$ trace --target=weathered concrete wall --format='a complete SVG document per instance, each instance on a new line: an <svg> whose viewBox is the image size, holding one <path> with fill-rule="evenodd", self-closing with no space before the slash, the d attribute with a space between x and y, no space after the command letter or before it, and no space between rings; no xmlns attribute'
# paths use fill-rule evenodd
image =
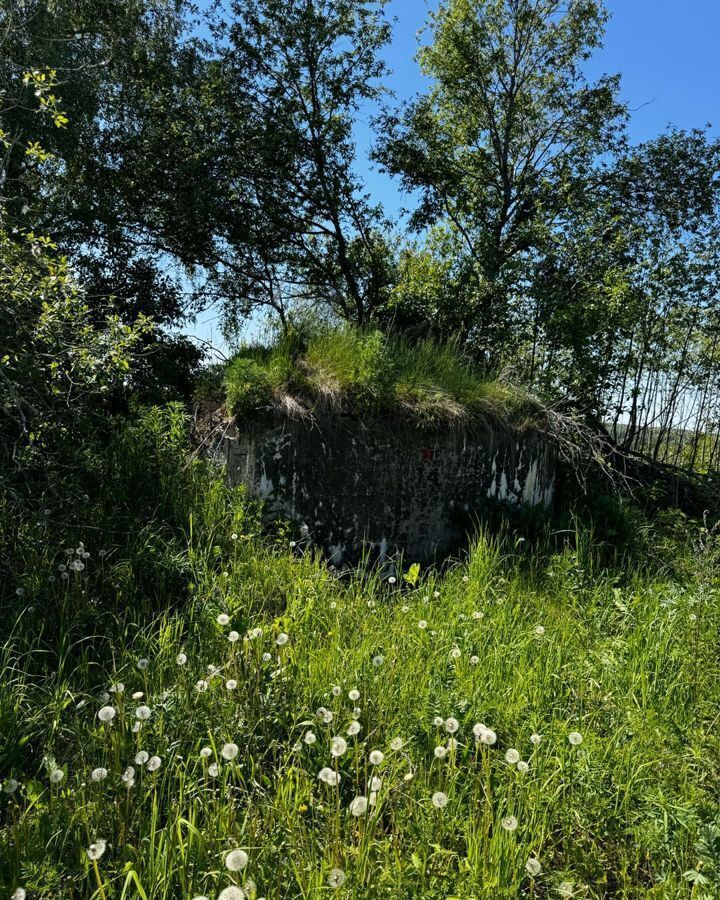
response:
<svg viewBox="0 0 720 900"><path fill-rule="evenodd" d="M386 423L365 424L342 417L323 421L288 421L278 426L239 432L233 426L214 450L215 457L226 464L229 481L247 484L252 494L263 500L267 518L289 517L299 525L303 533L325 549L333 564L358 561L364 551L381 560L402 550L407 561L424 562L454 551L463 539L470 518L489 498L513 504L549 504L553 497L555 458L552 450L534 431L452 430L431 434Z"/></svg>

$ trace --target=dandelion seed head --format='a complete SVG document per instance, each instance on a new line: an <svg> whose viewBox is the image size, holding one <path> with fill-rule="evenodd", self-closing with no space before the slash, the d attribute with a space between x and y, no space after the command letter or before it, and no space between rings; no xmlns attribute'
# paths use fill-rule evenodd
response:
<svg viewBox="0 0 720 900"><path fill-rule="evenodd" d="M228 615L224 613L219 613L216 620L219 625L224 626L229 625L230 619Z"/></svg>
<svg viewBox="0 0 720 900"><path fill-rule="evenodd" d="M3 783L3 787L6 793L11 794L15 793L19 787L19 783L15 778L9 778Z"/></svg>
<svg viewBox="0 0 720 900"><path fill-rule="evenodd" d="M224 744L221 750L221 754L224 759L228 761L234 760L237 756L239 751L238 745L232 742L227 742L229 743Z"/></svg>
<svg viewBox="0 0 720 900"><path fill-rule="evenodd" d="M356 796L351 802L350 807L350 811L353 816L359 817L366 814L368 806L368 799L364 796Z"/></svg>
<svg viewBox="0 0 720 900"><path fill-rule="evenodd" d="M461 651L459 647L456 646L451 649L450 653L450 657L453 659L458 659L461 655Z"/></svg>
<svg viewBox="0 0 720 900"><path fill-rule="evenodd" d="M212 762L208 767L208 773L212 778L216 778L219 774L220 768L218 762Z"/></svg>
<svg viewBox="0 0 720 900"><path fill-rule="evenodd" d="M376 792L380 791L382 784L382 779L377 776L372 776L370 783L370 787L371 791Z"/></svg>
<svg viewBox="0 0 720 900"><path fill-rule="evenodd" d="M228 679L226 683L226 689L230 691L236 690L238 682L234 679Z"/></svg>
<svg viewBox="0 0 720 900"><path fill-rule="evenodd" d="M440 809L445 808L448 802L448 796L443 792L439 791L432 794L432 803L435 808Z"/></svg>
<svg viewBox="0 0 720 900"><path fill-rule="evenodd" d="M344 884L346 876L343 870L339 868L334 868L330 870L327 881L330 888L339 888Z"/></svg>
<svg viewBox="0 0 720 900"><path fill-rule="evenodd" d="M402 749L404 745L404 740L400 737L396 737L391 740L390 744L390 748L394 751L398 751Z"/></svg>
<svg viewBox="0 0 720 900"><path fill-rule="evenodd" d="M248 854L243 850L238 848L230 851L225 857L225 865L228 870L234 872L241 871L247 866L249 859Z"/></svg>
<svg viewBox="0 0 720 900"><path fill-rule="evenodd" d="M320 770L318 777L319 779L329 785L334 786L338 785L340 778L339 774L329 767L325 767Z"/></svg>
<svg viewBox="0 0 720 900"><path fill-rule="evenodd" d="M433 723L435 727L442 727L444 721L442 717L438 716L437 716L433 718Z"/></svg>
<svg viewBox="0 0 720 900"><path fill-rule="evenodd" d="M372 765L379 765L383 762L384 758L384 754L379 750L373 750L369 755L369 760Z"/></svg>
<svg viewBox="0 0 720 900"><path fill-rule="evenodd" d="M133 700L138 700L143 698L144 694L142 691L136 691L131 695Z"/></svg>
<svg viewBox="0 0 720 900"><path fill-rule="evenodd" d="M480 610L475 610L472 615L473 619L478 620L480 620L484 618L484 612Z"/></svg>
<svg viewBox="0 0 720 900"><path fill-rule="evenodd" d="M149 759L149 755L147 751L141 750L136 754L135 759L135 763L138 765L145 765Z"/></svg>
<svg viewBox="0 0 720 900"><path fill-rule="evenodd" d="M536 877L541 874L542 869L541 865L536 858L530 857L525 864L525 868L528 874L532 877Z"/></svg>
<svg viewBox="0 0 720 900"><path fill-rule="evenodd" d="M531 734L530 739L531 743L537 746L541 743L542 737L539 733L535 733Z"/></svg>
<svg viewBox="0 0 720 900"><path fill-rule="evenodd" d="M113 707L109 706L104 706L99 710L97 714L100 721L104 723L108 723L112 721L116 715L116 711Z"/></svg>
<svg viewBox="0 0 720 900"><path fill-rule="evenodd" d="M439 759L444 759L447 754L447 749L444 745L439 745L434 748L434 756Z"/></svg>
<svg viewBox="0 0 720 900"><path fill-rule="evenodd" d="M201 758L205 758L206 759L212 756L212 752L213 752L211 747L206 746L200 750L200 754Z"/></svg>
<svg viewBox="0 0 720 900"><path fill-rule="evenodd" d="M11 896L11 900L26 900L27 895L25 889L21 887L17 887Z"/></svg>
<svg viewBox="0 0 720 900"><path fill-rule="evenodd" d="M517 763L517 767L518 771L522 774L526 774L529 770L529 764L523 760L519 760Z"/></svg>
<svg viewBox="0 0 720 900"><path fill-rule="evenodd" d="M196 682L195 688L198 693L202 693L207 691L209 687L209 681L201 679Z"/></svg>
<svg viewBox="0 0 720 900"><path fill-rule="evenodd" d="M135 714L136 718L140 721L146 721L150 718L151 714L151 710L147 705L142 705L136 708Z"/></svg>
<svg viewBox="0 0 720 900"><path fill-rule="evenodd" d="M348 692L348 696L350 700L354 702L358 701L360 697L360 693L357 689L353 689Z"/></svg>
<svg viewBox="0 0 720 900"><path fill-rule="evenodd" d="M377 668L381 667L385 661L384 657L379 654L373 657L372 662L373 666Z"/></svg>
<svg viewBox="0 0 720 900"><path fill-rule="evenodd" d="M105 839L96 839L96 841L90 845L86 852L88 857L92 861L96 861L100 859L106 851L107 843Z"/></svg>
<svg viewBox="0 0 720 900"><path fill-rule="evenodd" d="M240 633L235 630L231 630L228 634L227 638L230 643L236 643L240 638Z"/></svg>
<svg viewBox="0 0 720 900"><path fill-rule="evenodd" d="M316 743L317 739L316 735L311 731L307 731L304 736L303 740L306 745L310 746Z"/></svg>
<svg viewBox="0 0 720 900"><path fill-rule="evenodd" d="M572 882L567 881L563 881L558 887L558 892L562 897L569 898L573 896L574 892L574 887Z"/></svg>
<svg viewBox="0 0 720 900"><path fill-rule="evenodd" d="M137 660L137 667L140 671L144 671L148 669L149 665L149 659L145 658L142 658Z"/></svg>
<svg viewBox="0 0 720 900"><path fill-rule="evenodd" d="M187 662L188 657L183 651L177 655L176 660L177 665L184 666Z"/></svg>
<svg viewBox="0 0 720 900"><path fill-rule="evenodd" d="M545 633L545 627L539 624L534 629L534 633L538 636L543 636Z"/></svg>
<svg viewBox="0 0 720 900"><path fill-rule="evenodd" d="M469 660L471 665L475 666L479 664L479 657L476 655L472 655Z"/></svg>
<svg viewBox="0 0 720 900"><path fill-rule="evenodd" d="M509 832L514 832L518 826L518 822L516 817L512 815L508 815L502 819L501 824L503 829Z"/></svg>
<svg viewBox="0 0 720 900"><path fill-rule="evenodd" d="M574 746L579 746L583 741L583 737L581 733L574 731L569 733L568 738L570 744Z"/></svg>
<svg viewBox="0 0 720 900"><path fill-rule="evenodd" d="M331 739L330 748L331 755L338 758L345 754L347 750L347 742L342 736L338 735Z"/></svg>
<svg viewBox="0 0 720 900"><path fill-rule="evenodd" d="M342 693L342 688L338 685L334 685L332 688L332 695L335 697L340 697Z"/></svg>
<svg viewBox="0 0 720 900"><path fill-rule="evenodd" d="M135 775L135 770L133 766L127 766L124 771L121 777L122 782L126 784L130 783L130 782L134 783Z"/></svg>
<svg viewBox="0 0 720 900"><path fill-rule="evenodd" d="M125 689L125 685L121 682L118 682L110 686L109 691L112 693L124 693Z"/></svg>
<svg viewBox="0 0 720 900"><path fill-rule="evenodd" d="M287 644L289 640L289 636L285 633L280 633L276 639L276 644L279 646L283 646Z"/></svg>
<svg viewBox="0 0 720 900"><path fill-rule="evenodd" d="M108 770L103 767L98 767L93 769L91 773L91 777L92 781L96 782L100 782L106 778L108 774Z"/></svg>
<svg viewBox="0 0 720 900"><path fill-rule="evenodd" d="M160 767L162 762L161 757L155 755L149 758L147 763L147 767L148 771L152 772L157 771Z"/></svg>
<svg viewBox="0 0 720 900"><path fill-rule="evenodd" d="M517 764L520 759L520 754L515 748L511 748L506 751L505 755L505 759L508 764L513 765Z"/></svg>
<svg viewBox="0 0 720 900"><path fill-rule="evenodd" d="M361 724L357 721L352 721L348 727L346 733L350 736L356 736L361 730Z"/></svg>
<svg viewBox="0 0 720 900"><path fill-rule="evenodd" d="M264 652L262 655L261 659L263 663L268 663L272 660L272 655L268 652Z"/></svg>
<svg viewBox="0 0 720 900"><path fill-rule="evenodd" d="M223 889L218 896L218 900L247 900L245 892L241 888L231 884Z"/></svg>
<svg viewBox="0 0 720 900"><path fill-rule="evenodd" d="M51 771L49 775L49 779L52 784L58 784L62 782L65 776L64 770L60 768L56 768Z"/></svg>
<svg viewBox="0 0 720 900"><path fill-rule="evenodd" d="M424 630L428 627L428 622L425 620L420 620L418 623L418 628L422 629L420 630Z"/></svg>
<svg viewBox="0 0 720 900"><path fill-rule="evenodd" d="M453 717L448 717L444 722L444 728L448 733L453 734L457 732L459 728L459 723L457 719Z"/></svg>

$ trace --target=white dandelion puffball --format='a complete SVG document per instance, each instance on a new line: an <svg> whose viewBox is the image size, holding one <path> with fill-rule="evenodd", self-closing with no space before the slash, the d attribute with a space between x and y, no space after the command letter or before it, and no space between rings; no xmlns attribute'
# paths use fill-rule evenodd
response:
<svg viewBox="0 0 720 900"><path fill-rule="evenodd" d="M476 655L472 655L469 660L471 665L475 666L479 664L479 657Z"/></svg>
<svg viewBox="0 0 720 900"><path fill-rule="evenodd" d="M229 625L230 619L228 615L224 613L219 613L216 620L219 625L224 626Z"/></svg>
<svg viewBox="0 0 720 900"><path fill-rule="evenodd" d="M447 756L447 751L446 747L442 745L439 745L434 748L434 756L439 759L443 759Z"/></svg>
<svg viewBox="0 0 720 900"><path fill-rule="evenodd" d="M160 757L155 755L148 760L147 765L147 769L151 772L157 771L160 768L162 761Z"/></svg>
<svg viewBox="0 0 720 900"><path fill-rule="evenodd" d="M218 763L214 762L208 766L208 773L212 778L216 778L219 774L220 768Z"/></svg>
<svg viewBox="0 0 720 900"><path fill-rule="evenodd" d="M3 783L3 787L6 793L12 794L19 788L19 782L13 778L9 778Z"/></svg>
<svg viewBox="0 0 720 900"><path fill-rule="evenodd" d="M105 839L96 839L96 841L90 845L86 852L88 857L92 861L96 861L100 859L106 851L107 843Z"/></svg>
<svg viewBox="0 0 720 900"><path fill-rule="evenodd" d="M98 695L98 699L100 703L105 704L110 700L110 695L107 691L103 691Z"/></svg>
<svg viewBox="0 0 720 900"><path fill-rule="evenodd" d="M249 631L248 634L249 639L255 639L261 637L263 633L262 627L255 627Z"/></svg>
<svg viewBox="0 0 720 900"><path fill-rule="evenodd" d="M433 794L432 799L433 806L438 809L442 809L445 808L448 802L448 797L444 792L438 791Z"/></svg>
<svg viewBox="0 0 720 900"><path fill-rule="evenodd" d="M534 733L530 736L530 740L532 744L536 746L540 744L542 740L542 736L538 733Z"/></svg>
<svg viewBox="0 0 720 900"><path fill-rule="evenodd" d="M213 664L209 664L207 667L210 677L214 677L219 676L220 670L217 666Z"/></svg>
<svg viewBox="0 0 720 900"><path fill-rule="evenodd" d="M545 633L545 627L539 624L534 629L534 631L535 635L539 636L543 636Z"/></svg>
<svg viewBox="0 0 720 900"><path fill-rule="evenodd" d="M21 887L17 887L11 896L11 900L26 900L27 895L25 889Z"/></svg>
<svg viewBox="0 0 720 900"><path fill-rule="evenodd" d="M517 764L520 760L520 754L515 748L511 748L506 751L505 755L505 759L508 764L513 765Z"/></svg>
<svg viewBox="0 0 720 900"><path fill-rule="evenodd" d="M372 765L379 765L383 762L384 758L384 754L379 750L373 750L369 756L369 760Z"/></svg>
<svg viewBox="0 0 720 900"><path fill-rule="evenodd" d="M283 646L287 644L289 640L289 636L285 633L280 633L276 639L276 644L279 646Z"/></svg>
<svg viewBox="0 0 720 900"><path fill-rule="evenodd" d="M574 895L574 887L572 882L567 881L563 881L558 887L558 892L561 897L570 898Z"/></svg>
<svg viewBox="0 0 720 900"><path fill-rule="evenodd" d="M121 681L110 686L109 691L112 693L123 693L125 690L125 685Z"/></svg>
<svg viewBox="0 0 720 900"><path fill-rule="evenodd" d="M457 719L453 717L450 717L444 721L444 728L448 733L453 734L457 732L459 728L459 723Z"/></svg>
<svg viewBox="0 0 720 900"><path fill-rule="evenodd" d="M391 750L398 751L402 749L404 745L404 740L400 737L396 737L391 740L390 745Z"/></svg>
<svg viewBox="0 0 720 900"><path fill-rule="evenodd" d="M480 620L485 617L483 611L477 610L475 611L474 611L472 615L473 619L478 620Z"/></svg>
<svg viewBox="0 0 720 900"><path fill-rule="evenodd" d="M147 705L142 705L136 708L135 714L136 718L140 721L146 721L150 718L151 714L151 710Z"/></svg>
<svg viewBox="0 0 720 900"><path fill-rule="evenodd" d="M343 870L339 868L334 868L330 870L327 881L330 888L339 888L344 884L346 876Z"/></svg>
<svg viewBox="0 0 720 900"><path fill-rule="evenodd" d="M345 754L347 750L347 743L343 737L338 735L331 739L330 750L332 756L338 758Z"/></svg>
<svg viewBox="0 0 720 900"><path fill-rule="evenodd" d="M527 861L525 867L527 873L532 877L536 877L540 875L542 868L540 863L536 858L530 857Z"/></svg>
<svg viewBox="0 0 720 900"><path fill-rule="evenodd" d="M138 721L137 721L133 724L131 729L132 733L138 733L141 731L142 727L142 723Z"/></svg>
<svg viewBox="0 0 720 900"><path fill-rule="evenodd" d="M481 743L489 746L494 745L497 741L497 736L495 732L491 729L486 728L481 735L479 739Z"/></svg>
<svg viewBox="0 0 720 900"><path fill-rule="evenodd" d="M234 872L241 871L247 866L249 859L248 854L243 850L238 848L228 852L225 858L225 865L228 870Z"/></svg>
<svg viewBox="0 0 720 900"><path fill-rule="evenodd" d="M351 701L355 702L359 700L360 696L360 692L357 689L353 689L348 692L348 696Z"/></svg>
<svg viewBox="0 0 720 900"><path fill-rule="evenodd" d="M131 766L127 766L124 771L121 777L122 782L126 784L134 783L135 775L135 769Z"/></svg>
<svg viewBox="0 0 720 900"><path fill-rule="evenodd" d="M184 666L187 662L188 657L183 651L177 655L176 660L177 665Z"/></svg>
<svg viewBox="0 0 720 900"><path fill-rule="evenodd" d="M206 759L212 756L212 748L205 746L200 751L200 757Z"/></svg>
<svg viewBox="0 0 720 900"><path fill-rule="evenodd" d="M353 816L359 817L366 814L368 806L368 799L364 796L356 796L351 802L350 807L350 811Z"/></svg>
<svg viewBox="0 0 720 900"><path fill-rule="evenodd" d="M336 786L339 784L340 776L335 771L328 767L323 767L318 774L318 778L325 783L331 786Z"/></svg>
<svg viewBox="0 0 720 900"><path fill-rule="evenodd" d="M346 733L350 736L356 736L361 730L361 724L357 721L352 721L348 727Z"/></svg>
<svg viewBox="0 0 720 900"><path fill-rule="evenodd" d="M382 655L379 654L372 658L372 662L373 666L377 668L382 666L384 664L385 660Z"/></svg>
<svg viewBox="0 0 720 900"><path fill-rule="evenodd" d="M309 746L315 744L317 739L316 735L311 731L307 731L303 738L304 743Z"/></svg>
<svg viewBox="0 0 720 900"><path fill-rule="evenodd" d="M418 628L422 630L426 629L429 623L425 620L420 620L418 623Z"/></svg>
<svg viewBox="0 0 720 900"><path fill-rule="evenodd" d="M455 645L450 652L450 656L452 659L456 659L460 658L461 654L461 649L456 646Z"/></svg>
<svg viewBox="0 0 720 900"><path fill-rule="evenodd" d="M238 745L232 742L228 742L223 746L221 750L221 754L225 760L229 761L233 760L237 757L239 750Z"/></svg>
<svg viewBox="0 0 720 900"><path fill-rule="evenodd" d="M382 784L382 779L377 776L372 776L370 783L370 788L372 792L377 792L381 790Z"/></svg>
<svg viewBox="0 0 720 900"><path fill-rule="evenodd" d="M235 630L231 630L228 635L228 641L232 643L236 643L240 637L240 633Z"/></svg>
<svg viewBox="0 0 720 900"><path fill-rule="evenodd" d="M263 663L269 663L272 659L272 655L268 652L264 652L262 655L261 659Z"/></svg>
<svg viewBox="0 0 720 900"><path fill-rule="evenodd" d="M108 723L112 721L116 715L116 711L113 707L109 706L104 706L99 710L97 714L100 721L104 723Z"/></svg>
<svg viewBox="0 0 720 900"><path fill-rule="evenodd" d="M218 896L218 900L247 900L245 892L240 888L234 885L230 885L222 890Z"/></svg>
<svg viewBox="0 0 720 900"><path fill-rule="evenodd" d="M503 829L509 832L514 832L518 826L518 822L516 816L510 815L502 819L501 824Z"/></svg>
<svg viewBox="0 0 720 900"><path fill-rule="evenodd" d="M137 667L140 671L144 671L148 669L149 665L149 659L145 658L142 658L137 661Z"/></svg>
<svg viewBox="0 0 720 900"><path fill-rule="evenodd" d="M91 777L92 781L96 782L100 782L106 778L108 774L108 770L103 767L96 767L91 773Z"/></svg>
<svg viewBox="0 0 720 900"><path fill-rule="evenodd" d="M340 697L342 693L342 687L338 685L334 685L332 688L332 695L335 697Z"/></svg>
<svg viewBox="0 0 720 900"><path fill-rule="evenodd" d="M149 755L146 751L142 750L136 754L135 759L135 763L138 765L144 765L149 761Z"/></svg>
<svg viewBox="0 0 720 900"><path fill-rule="evenodd" d="M65 776L64 769L56 768L49 773L49 779L52 784L58 784L62 782Z"/></svg>
<svg viewBox="0 0 720 900"><path fill-rule="evenodd" d="M521 760L517 762L517 767L518 771L522 774L526 774L529 770L529 764L525 761Z"/></svg>
<svg viewBox="0 0 720 900"><path fill-rule="evenodd" d="M433 718L433 723L435 727L442 727L444 721L441 716L437 716Z"/></svg>
<svg viewBox="0 0 720 900"><path fill-rule="evenodd" d="M137 691L132 694L132 699L134 700L138 700L143 698L144 694L142 691Z"/></svg>
<svg viewBox="0 0 720 900"><path fill-rule="evenodd" d="M330 609L334 610L335 609L337 608L337 604L336 601L331 601L329 605Z"/></svg>
<svg viewBox="0 0 720 900"><path fill-rule="evenodd" d="M451 737L447 742L447 746L448 750L455 751L459 745L456 739Z"/></svg>
<svg viewBox="0 0 720 900"><path fill-rule="evenodd" d="M579 746L583 741L583 737L581 733L574 731L568 734L569 743L573 746Z"/></svg>
<svg viewBox="0 0 720 900"><path fill-rule="evenodd" d="M201 679L196 682L195 688L198 693L202 693L207 691L209 687L209 681Z"/></svg>
<svg viewBox="0 0 720 900"><path fill-rule="evenodd" d="M226 683L226 689L230 691L236 690L238 682L234 679L228 679Z"/></svg>

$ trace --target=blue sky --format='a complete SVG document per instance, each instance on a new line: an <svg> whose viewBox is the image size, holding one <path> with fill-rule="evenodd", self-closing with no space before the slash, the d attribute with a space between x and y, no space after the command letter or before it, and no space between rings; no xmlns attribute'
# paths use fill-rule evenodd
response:
<svg viewBox="0 0 720 900"><path fill-rule="evenodd" d="M587 65L588 76L595 78L605 73L622 74L622 98L633 111L630 129L632 140L639 142L655 136L670 124L684 128L701 127L710 122L717 134L720 130L720 0L608 0L607 5L612 17L607 30L604 47ZM396 19L392 42L384 56L393 72L387 82L399 100L409 99L423 88L423 81L413 58L417 49L417 32L425 23L429 6L424 0L390 0L388 14ZM373 169L365 155L373 136L365 118L358 126L359 153L358 166L374 199L383 203L392 217L399 217L399 209L408 202L393 181ZM206 312L192 332L221 344L214 315Z"/></svg>

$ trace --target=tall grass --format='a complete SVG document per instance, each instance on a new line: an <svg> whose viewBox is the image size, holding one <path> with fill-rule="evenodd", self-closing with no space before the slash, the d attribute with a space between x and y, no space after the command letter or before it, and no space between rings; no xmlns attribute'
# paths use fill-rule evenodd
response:
<svg viewBox="0 0 720 900"><path fill-rule="evenodd" d="M717 698L720 694L718 576L712 543L708 537L688 564L695 574L679 580L645 565L608 572L582 534L564 551L529 557L522 544L481 535L464 563L392 582L377 573L335 578L321 562L258 534L255 515L240 492L228 490L206 465L185 457L181 415L156 410L118 435L106 458L107 479L91 520L60 532L47 520L25 548L24 563L3 600L0 660L0 895L22 886L31 898L214 898L232 884L252 898L718 897L716 800L718 788ZM226 869L226 853L239 847L250 859L240 872ZM348 743L337 758L330 751L336 735ZM104 724L97 713L109 705L116 715ZM147 721L136 718L141 704L151 709ZM91 772L106 768L108 777L94 782ZM85 568L59 570L80 559Z"/></svg>

